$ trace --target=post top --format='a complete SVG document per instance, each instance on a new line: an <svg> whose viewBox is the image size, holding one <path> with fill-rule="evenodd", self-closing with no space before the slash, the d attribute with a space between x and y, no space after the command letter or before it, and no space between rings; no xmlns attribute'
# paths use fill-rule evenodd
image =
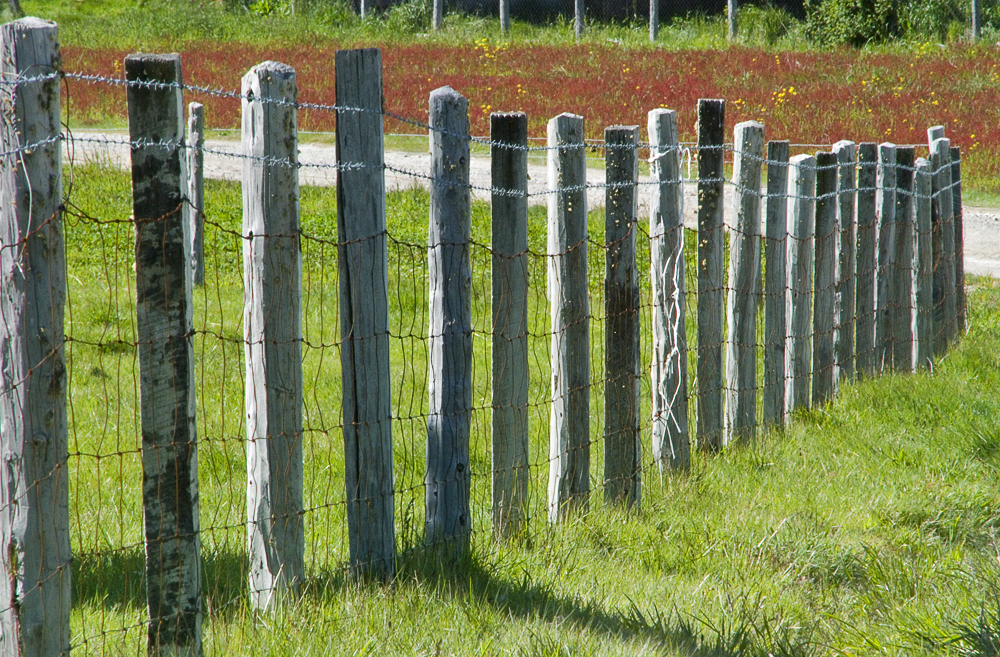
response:
<svg viewBox="0 0 1000 657"><path fill-rule="evenodd" d="M9 23L15 30L24 31L35 29L53 29L57 28L57 23L32 16L27 16Z"/></svg>

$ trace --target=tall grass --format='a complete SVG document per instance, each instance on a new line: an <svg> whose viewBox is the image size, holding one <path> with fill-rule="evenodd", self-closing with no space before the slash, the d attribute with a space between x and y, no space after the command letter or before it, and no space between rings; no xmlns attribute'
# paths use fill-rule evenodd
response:
<svg viewBox="0 0 1000 657"><path fill-rule="evenodd" d="M713 457L697 452L686 476L644 470L642 512L630 516L606 507L599 498L601 389L594 387L592 510L554 527L543 513L547 454L547 312L544 256L531 257L531 352L532 516L524 537L500 544L489 537L488 254L474 247L473 552L468 562L444 569L426 558L422 545L423 447L426 412L426 193L416 189L389 195L390 286L399 576L391 585L362 585L343 577L346 552L340 424L334 190L302 188L305 340L307 585L302 600L273 614L257 615L246 604L242 308L239 186L231 183L207 183L207 283L195 291L202 541L205 572L206 640L209 652L240 654L376 654L661 655L993 654L1000 637L1000 398L1000 284L992 279L970 279L968 336L928 373L847 384L832 405L795 414L789 428ZM134 653L142 651L144 599L133 304L129 181L126 175L100 165L76 168L66 229L69 276L72 542L75 551L73 641L84 652ZM596 381L601 375L602 216L591 217L592 354ZM530 250L544 254L544 211L534 208L530 218ZM474 204L473 240L488 244L488 207Z"/></svg>

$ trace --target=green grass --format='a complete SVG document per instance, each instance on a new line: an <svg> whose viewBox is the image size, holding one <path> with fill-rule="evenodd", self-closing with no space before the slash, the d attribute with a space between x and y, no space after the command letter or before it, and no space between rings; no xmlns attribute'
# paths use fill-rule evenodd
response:
<svg viewBox="0 0 1000 657"><path fill-rule="evenodd" d="M473 248L474 379L472 448L474 553L466 563L441 569L421 550L426 393L426 192L417 189L389 194L388 206L397 532L400 576L390 585L361 585L343 576L347 556L340 413L336 252L335 191L303 187L301 200L303 228L306 508L308 582L301 600L274 614L256 615L246 604L245 491L241 258L239 185L209 181L207 185L207 284L194 292L206 645L210 654L273 654L760 655L995 655L1000 637L1000 384L1000 281L970 279L970 333L930 374L892 377L845 386L832 406L797 413L788 429L713 457L696 452L689 475L643 471L642 513L630 515L605 507L600 492L603 389L592 389L592 498L590 512L553 527L544 520L548 413L547 304L544 298L545 257L530 257L532 519L524 536L509 543L495 543L489 535L489 254ZM74 582L73 640L78 652L139 653L145 640L139 467L129 178L99 165L75 169L72 206L99 220L66 217L69 276L68 321L71 407L70 480ZM592 367L595 382L603 377L602 252L590 245ZM489 244L489 208L478 202L473 209L473 241ZM544 254L544 208L530 214L531 250ZM640 231L640 276L647 296L648 260ZM604 217L591 216L591 238L600 244ZM693 241L689 240L688 287L693 289ZM642 393L648 417L649 375L643 375Z"/></svg>

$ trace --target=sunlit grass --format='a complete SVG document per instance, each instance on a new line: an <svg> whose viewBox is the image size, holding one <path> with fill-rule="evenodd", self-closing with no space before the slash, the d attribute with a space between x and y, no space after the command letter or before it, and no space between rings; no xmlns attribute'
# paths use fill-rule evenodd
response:
<svg viewBox="0 0 1000 657"><path fill-rule="evenodd" d="M796 414L787 430L712 457L696 451L687 476L643 470L642 512L629 516L604 506L600 490L603 389L592 390L592 510L554 528L544 520L548 413L548 307L544 296L545 256L530 256L532 518L522 539L496 544L489 534L489 256L474 247L473 555L468 562L442 569L421 550L426 406L426 192L416 189L390 194L388 202L396 501L399 577L391 586L363 585L345 579L346 539L340 423L338 287L334 189L302 188L306 466L307 587L302 600L273 614L257 616L246 603L245 488L241 259L239 242L240 192L237 184L208 182L207 284L194 293L206 646L211 654L503 654L668 655L987 654L1000 636L996 595L1000 584L1000 349L1000 283L986 277L969 280L969 335L928 373L845 385L832 405ZM83 653L137 653L145 643L141 506L130 225L66 218L70 285L71 505L74 582L73 641ZM129 218L128 175L100 167L77 168L73 205L104 222ZM590 245L592 368L597 382L603 374L602 294L603 252ZM531 253L545 253L545 209L536 207L529 216ZM473 240L489 244L489 208L477 202L473 214ZM640 230L640 281L648 295L648 258ZM591 239L601 244L604 217L591 215ZM689 239L688 289L693 290L693 241ZM643 375L644 417L648 412L648 374Z"/></svg>

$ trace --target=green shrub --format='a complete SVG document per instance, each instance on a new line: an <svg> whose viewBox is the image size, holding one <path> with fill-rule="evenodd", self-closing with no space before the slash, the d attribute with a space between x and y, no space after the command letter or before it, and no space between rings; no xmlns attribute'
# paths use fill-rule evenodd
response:
<svg viewBox="0 0 1000 657"><path fill-rule="evenodd" d="M900 30L898 4L897 0L805 0L806 20L806 35L809 40L820 45L848 44L859 47L869 43L879 43L898 36Z"/></svg>
<svg viewBox="0 0 1000 657"><path fill-rule="evenodd" d="M767 45L773 45L793 31L798 24L797 20L785 10L774 6L769 3L761 6L748 5L739 8L738 25L742 38L751 43L761 43Z"/></svg>
<svg viewBox="0 0 1000 657"><path fill-rule="evenodd" d="M949 41L949 33L955 30L952 25L958 23L958 36L962 36L970 23L968 7L969 3L965 0L922 0L918 2L912 2L902 3L899 12L902 31L908 36L920 38L932 39L942 42Z"/></svg>

